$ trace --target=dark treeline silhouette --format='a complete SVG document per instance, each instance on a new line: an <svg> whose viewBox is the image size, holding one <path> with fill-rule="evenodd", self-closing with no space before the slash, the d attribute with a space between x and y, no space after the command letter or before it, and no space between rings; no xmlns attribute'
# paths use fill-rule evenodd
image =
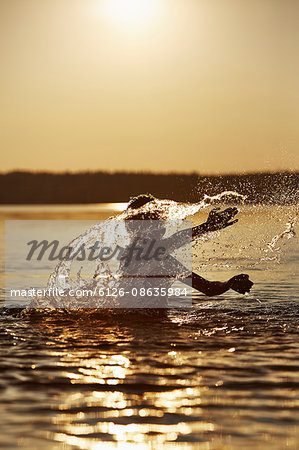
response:
<svg viewBox="0 0 299 450"><path fill-rule="evenodd" d="M299 172L260 173L216 176L202 176L196 173L188 174L175 174L133 173L119 172L113 173L103 172L60 173L15 171L10 173L0 174L0 204L72 204L114 202L126 202L131 196L148 192L160 198L167 198L182 201L195 202L201 200L205 194L214 195L224 191L231 190L247 195L248 203L270 203L289 204L298 202L298 186Z"/></svg>

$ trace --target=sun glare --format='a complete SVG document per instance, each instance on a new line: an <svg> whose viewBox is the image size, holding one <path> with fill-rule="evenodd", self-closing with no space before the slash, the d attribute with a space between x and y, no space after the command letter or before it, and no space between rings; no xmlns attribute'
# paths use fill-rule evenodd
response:
<svg viewBox="0 0 299 450"><path fill-rule="evenodd" d="M156 13L157 11L157 0L103 0L102 5L104 14L109 21L116 21L130 27L142 26L150 22Z"/></svg>

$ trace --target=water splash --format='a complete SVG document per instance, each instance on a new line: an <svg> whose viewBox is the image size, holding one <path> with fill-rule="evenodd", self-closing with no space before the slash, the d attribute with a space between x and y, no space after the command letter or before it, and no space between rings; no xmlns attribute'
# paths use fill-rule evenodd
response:
<svg viewBox="0 0 299 450"><path fill-rule="evenodd" d="M261 224L255 220L250 209L250 215L245 216L241 220L244 227L232 228L234 232L221 234L221 240L217 239L221 232L210 233L194 243L195 251L201 245L200 251L196 251L193 263L196 271L223 270L267 269L264 263L274 264L279 263L279 256L280 248L276 244L281 241L287 241L295 236L296 215L289 218L282 232L273 231L272 238L268 239L261 236ZM73 250L74 256L83 244L86 248L97 242L108 244L117 236L125 237L125 221L141 213L154 213L159 220L182 220L193 216L214 205L236 204L244 206L241 210L241 214L246 213L245 196L233 191L226 191L217 195L211 196L205 195L202 201L195 203L182 203L171 200L155 200L137 209L128 209L89 229L74 239L69 245ZM60 261L49 278L47 289L93 289L100 284L105 288L112 288L118 281L120 274L113 268L96 261L92 263L85 261L84 265L70 258L70 260ZM37 307L52 307L56 308L62 305L66 308L73 308L79 302L84 308L84 299L64 296L64 298L53 294L50 298L34 300L33 305ZM110 308L117 306L117 299L101 297L88 298L88 308ZM271 225L278 221L273 220L271 215ZM264 223L262 228L267 229Z"/></svg>
<svg viewBox="0 0 299 450"><path fill-rule="evenodd" d="M292 216L286 224L286 227L284 231L279 234L275 235L272 240L267 246L270 251L277 251L281 248L280 247L276 247L277 242L282 239L290 239L296 236L295 227L296 222L297 224L297 216L293 217Z"/></svg>
<svg viewBox="0 0 299 450"><path fill-rule="evenodd" d="M213 196L205 195L202 201L195 203L184 203L171 200L159 200L157 199L148 203L137 210L129 209L114 217L113 220L125 220L129 219L137 214L154 212L159 220L182 220L194 215L200 211L213 205L242 204L246 201L246 196L233 191L226 191Z"/></svg>
<svg viewBox="0 0 299 450"><path fill-rule="evenodd" d="M47 290L57 291L61 289L65 291L81 289L94 290L100 284L106 290L115 286L121 274L107 263L103 264L98 262L84 262L84 266L80 266L74 257L82 247L91 248L97 241L100 246L108 246L117 239L122 239L122 246L126 246L132 238L126 230L125 221L141 213L155 213L155 217L160 220L182 220L192 216L204 209L217 204L242 204L246 197L236 192L228 191L212 196L205 195L202 201L198 203L182 203L171 200L160 200L156 199L137 209L128 209L89 229L77 237L67 246L73 249L67 260L63 260L58 263L54 271L48 279ZM72 308L79 302L84 308L84 299L66 295L60 296L55 293L48 298L34 300L31 305L35 307L57 307ZM107 308L117 306L117 299L93 296L87 300L88 308L94 308L103 307ZM216 237L216 232L210 234Z"/></svg>

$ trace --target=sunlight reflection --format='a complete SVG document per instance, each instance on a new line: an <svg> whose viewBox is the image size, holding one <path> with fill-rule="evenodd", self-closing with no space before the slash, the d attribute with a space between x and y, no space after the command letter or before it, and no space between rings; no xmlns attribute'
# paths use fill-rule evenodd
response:
<svg viewBox="0 0 299 450"><path fill-rule="evenodd" d="M57 414L51 419L57 430L52 436L56 441L68 446L76 446L83 449L98 449L98 440L105 442L105 448L109 448L106 443L110 441L112 448L126 448L124 444L128 442L143 449L149 442L157 447L175 442L179 437L193 435L197 433L211 433L216 425L203 419L202 396L210 389L201 386L202 375L196 374L196 384L192 382L189 375L190 367L182 363L182 351L171 349L163 355L163 364L151 365L151 372L147 374L140 373L137 383L133 364L129 358L123 354L114 354L104 351L86 352L79 347L68 353L52 352L52 357L58 358L57 365L63 378L68 379L74 389L88 388L82 392L70 393L66 392L57 399ZM81 330L76 334L71 331L60 336L62 340L76 339L82 340ZM204 355L198 351L195 356L197 366ZM179 369L180 377L176 377ZM176 388L171 384L175 383Z"/></svg>
<svg viewBox="0 0 299 450"><path fill-rule="evenodd" d="M117 448L119 443L145 444L149 442L161 445L176 441L179 435L190 435L195 432L209 433L215 429L215 424L198 419L203 415L203 410L198 406L201 402L202 392L208 388L190 387L183 389L178 389L166 392L144 392L141 396L122 392L96 391L66 395L59 408L61 413L52 420L59 427L60 433L55 433L54 439L67 445L75 445L80 448L93 449L98 448L93 436L100 436L105 442L113 440L113 448ZM126 358L119 358L119 355L115 355L114 361L118 360L128 365ZM180 419L193 414L194 420L186 422ZM173 413L176 418L174 422L164 418ZM120 448L126 448L122 444Z"/></svg>

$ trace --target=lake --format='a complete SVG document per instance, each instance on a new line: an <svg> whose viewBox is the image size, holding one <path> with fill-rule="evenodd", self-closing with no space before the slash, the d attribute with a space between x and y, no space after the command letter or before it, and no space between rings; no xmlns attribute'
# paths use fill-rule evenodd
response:
<svg viewBox="0 0 299 450"><path fill-rule="evenodd" d="M75 205L1 206L1 311L0 386L1 392L0 421L0 441L2 448L48 449L149 448L249 449L253 448L298 449L299 435L299 367L298 240L295 235L296 206L240 206L239 223L209 238L195 243L193 250L193 269L207 279L223 281L238 273L248 273L254 284L250 294L244 296L231 291L218 297L210 298L195 292L192 297L193 307L184 309L169 309L166 316L154 317L145 315L97 314L87 316L64 312L48 314L25 315L6 309L4 220L45 220L82 221L83 229L91 221L103 220L123 209L126 204L100 204L96 205ZM16 252L8 276L21 276L19 256ZM201 211L193 218L194 224L205 221L208 211ZM69 222L68 236L76 237L78 230Z"/></svg>

